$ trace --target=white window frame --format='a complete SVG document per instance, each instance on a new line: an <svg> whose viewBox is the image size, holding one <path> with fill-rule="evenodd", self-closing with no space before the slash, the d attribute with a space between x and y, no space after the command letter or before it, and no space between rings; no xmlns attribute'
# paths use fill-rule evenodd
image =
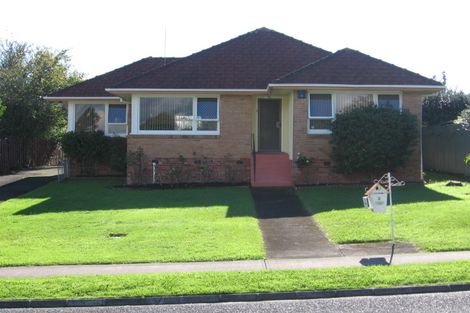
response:
<svg viewBox="0 0 470 313"><path fill-rule="evenodd" d="M374 102L378 107L378 96L381 95L398 95L399 97L399 110L401 113L403 109L402 106L403 102L402 101L402 93L400 92L376 92L378 93L374 94Z"/></svg>
<svg viewBox="0 0 470 313"><path fill-rule="evenodd" d="M124 103L109 103L105 104L105 113L106 117L105 118L105 135L107 136L109 136L113 135L109 133L109 125L125 125L126 127L125 135L123 134L117 134L117 136L127 136L128 132L128 115L129 105ZM109 110L109 106L113 106L114 105L125 105L126 107L125 119L125 123L113 123L109 122L109 115L108 117Z"/></svg>
<svg viewBox="0 0 470 313"><path fill-rule="evenodd" d="M371 91L367 90L349 91L322 90L321 90L313 90L308 92L308 99L307 103L308 107L307 126L307 133L314 135L328 135L332 133L332 131L327 129L310 129L310 119L328 119L328 117L310 117L310 94L330 94L332 98L332 113L331 120L334 121L336 117L336 95L341 94L345 94L372 95L374 105L378 107L378 95L399 95L399 111L402 111L403 102L402 100L403 96L401 91Z"/></svg>
<svg viewBox="0 0 470 313"><path fill-rule="evenodd" d="M310 120L334 120L336 113L336 94L327 91L323 92L318 91L320 92L309 92L308 95L308 113L307 128L307 132L310 134L331 134L331 130L327 129L310 129ZM331 116L313 117L311 115L311 99L310 95L312 94L327 94L331 95L331 101L332 111Z"/></svg>
<svg viewBox="0 0 470 313"><path fill-rule="evenodd" d="M133 125L134 125L132 133L142 135L220 135L220 95L208 94L195 95L179 94L142 94L140 95L133 96L133 108L135 102L135 108L133 111ZM140 130L140 99L145 97L154 98L165 98L169 97L182 98L192 98L192 130ZM197 98L212 98L217 99L217 119L199 119L197 115ZM197 130L197 121L217 121L217 130Z"/></svg>
<svg viewBox="0 0 470 313"><path fill-rule="evenodd" d="M76 123L75 118L76 105L93 105L91 104L104 105L105 107L105 125L104 134L107 136L112 136L108 132L108 125L126 125L126 134L117 134L120 136L126 137L129 132L128 131L129 127L128 122L129 103L104 103L97 101L87 101L85 102L69 102L67 107L68 113L68 117L67 130L74 132ZM108 114L110 105L126 105L126 123L108 123Z"/></svg>
<svg viewBox="0 0 470 313"><path fill-rule="evenodd" d="M195 118L196 130L198 132L218 132L219 130L219 126L220 122L219 117L219 97L205 97L197 96L196 98L195 96L196 102L195 107L195 111L193 115L193 116L197 117ZM197 110L197 103L199 98L203 99L206 98L206 99L209 98L216 99L217 111L217 117L214 119L209 119L199 118ZM198 130L197 129L197 122L217 122L217 129L216 131ZM193 124L193 128L194 130L194 126ZM194 103L194 98L193 101Z"/></svg>

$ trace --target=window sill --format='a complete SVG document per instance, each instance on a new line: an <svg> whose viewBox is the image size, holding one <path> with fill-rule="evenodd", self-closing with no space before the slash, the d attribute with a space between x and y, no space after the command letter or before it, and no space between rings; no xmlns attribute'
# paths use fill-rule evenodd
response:
<svg viewBox="0 0 470 313"><path fill-rule="evenodd" d="M220 134L210 134L212 135L207 134L201 135L203 134L187 134L183 135L169 134L146 134L136 133L132 134L132 133L128 135L128 138L142 138L163 139L218 139L220 136Z"/></svg>
<svg viewBox="0 0 470 313"><path fill-rule="evenodd" d="M137 135L148 136L146 135L155 136L212 136L216 136L220 135L220 131L201 131L197 132L191 131L160 131L162 132L156 131L139 131L135 133L132 133L132 135Z"/></svg>
<svg viewBox="0 0 470 313"><path fill-rule="evenodd" d="M307 133L309 135L331 135L332 133L332 131L328 130L319 130L311 131L313 130L308 130Z"/></svg>

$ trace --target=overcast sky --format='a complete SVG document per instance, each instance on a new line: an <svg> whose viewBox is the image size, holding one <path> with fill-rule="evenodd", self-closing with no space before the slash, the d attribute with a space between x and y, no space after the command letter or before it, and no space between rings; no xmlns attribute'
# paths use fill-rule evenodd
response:
<svg viewBox="0 0 470 313"><path fill-rule="evenodd" d="M470 1L443 0L343 1L330 0L290 1L240 1L210 1L196 0L188 1L94 0L66 1L44 0L38 1L10 0L0 3L0 39L10 39L28 42L57 49L68 49L72 59L73 67L91 77L148 56L162 56L164 52L164 37L166 27L166 56L185 56L258 28L264 26L333 52L344 47L352 48L429 77L441 77L441 71L447 71L448 85L470 93Z"/></svg>

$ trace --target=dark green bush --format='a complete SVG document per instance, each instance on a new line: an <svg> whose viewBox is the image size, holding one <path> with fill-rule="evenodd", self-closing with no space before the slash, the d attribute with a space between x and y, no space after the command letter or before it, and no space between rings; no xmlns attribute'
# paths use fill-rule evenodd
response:
<svg viewBox="0 0 470 313"><path fill-rule="evenodd" d="M123 172L126 170L127 158L127 139L122 137L107 137L108 141L108 145L109 149L106 155L107 155L111 168L117 171Z"/></svg>
<svg viewBox="0 0 470 313"><path fill-rule="evenodd" d="M75 132L69 132L64 135L61 140L62 149L67 157L82 163L90 164L91 163L107 163L115 170L120 171L124 171L126 167L126 161L127 145L126 138L118 137L106 137L102 131L79 131Z"/></svg>
<svg viewBox="0 0 470 313"><path fill-rule="evenodd" d="M355 108L342 114L337 115L332 127L332 158L335 163L334 167L335 171L345 174L362 173L377 175L394 169L405 164L413 151L418 137L417 118L406 111L401 112L391 109L367 106Z"/></svg>
<svg viewBox="0 0 470 313"><path fill-rule="evenodd" d="M457 118L462 111L470 108L470 97L466 95L461 91L446 89L435 95L426 97L423 102L423 122L425 126L439 125L443 123L450 122Z"/></svg>

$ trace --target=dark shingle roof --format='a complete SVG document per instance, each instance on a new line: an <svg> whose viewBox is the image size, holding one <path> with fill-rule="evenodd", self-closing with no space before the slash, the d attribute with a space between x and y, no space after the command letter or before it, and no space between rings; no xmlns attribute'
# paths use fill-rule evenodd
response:
<svg viewBox="0 0 470 313"><path fill-rule="evenodd" d="M114 70L87 80L77 84L61 90L49 95L49 97L112 97L113 95L105 91L105 88L111 87L113 85L143 74L156 68L162 67L165 63L169 64L177 59L175 58L165 58L157 57L159 58L148 57Z"/></svg>
<svg viewBox="0 0 470 313"><path fill-rule="evenodd" d="M292 72L274 81L273 83L319 84L342 84L365 85L424 85L441 86L442 84L436 81L399 67L354 50L346 48L338 51L319 60Z"/></svg>
<svg viewBox="0 0 470 313"><path fill-rule="evenodd" d="M279 77L298 68L315 61L331 53L329 52L267 28L261 28L181 59L163 68L151 71L138 77L116 84L113 88L140 88L183 89L265 89L270 82Z"/></svg>
<svg viewBox="0 0 470 313"><path fill-rule="evenodd" d="M442 86L441 83L354 50L346 49L331 53L278 32L263 27L184 58L166 58L166 66L163 58L146 58L49 95L51 97L109 97L113 95L105 91L105 88L182 89L266 89L270 83L287 84L341 84L364 85L415 85Z"/></svg>

